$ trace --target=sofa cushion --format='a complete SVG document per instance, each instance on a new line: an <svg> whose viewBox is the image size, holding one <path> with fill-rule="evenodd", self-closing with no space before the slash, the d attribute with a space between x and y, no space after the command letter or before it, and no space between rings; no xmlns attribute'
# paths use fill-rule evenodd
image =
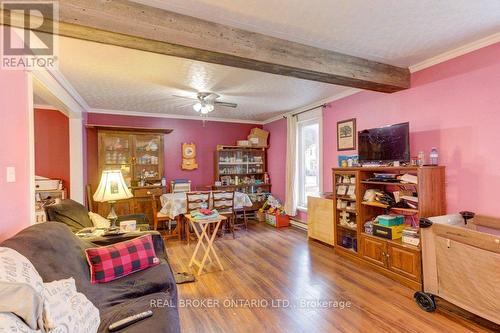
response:
<svg viewBox="0 0 500 333"><path fill-rule="evenodd" d="M33 330L22 320L13 313L5 312L0 312L0 333L41 333L41 330Z"/></svg>
<svg viewBox="0 0 500 333"><path fill-rule="evenodd" d="M49 282L44 284L44 303L43 314L45 331L81 333L96 333L100 322L99 311L83 294L77 291L74 279L71 278Z"/></svg>
<svg viewBox="0 0 500 333"><path fill-rule="evenodd" d="M6 247L0 247L0 312L11 312L23 319L30 328L35 330L43 327L42 318L42 313L43 299L42 295L43 289L43 282L41 277L31 262L24 256L13 249Z"/></svg>
<svg viewBox="0 0 500 333"><path fill-rule="evenodd" d="M66 224L73 231L71 232L76 232L84 228L90 227L94 226L88 214L89 213L86 207L77 202L70 199L64 199L60 203L48 206L46 209L48 217L48 220L60 222Z"/></svg>
<svg viewBox="0 0 500 333"><path fill-rule="evenodd" d="M166 333L175 333L180 332L180 321L178 313L177 304L176 300L171 298L171 295L167 293L155 293L129 300L118 305L107 309L101 312L101 323L97 332L103 333L107 333L110 324L126 317L140 313L149 310L153 311L153 316L133 324L119 331L121 333L159 332Z"/></svg>
<svg viewBox="0 0 500 333"><path fill-rule="evenodd" d="M90 267L91 283L105 283L159 264L159 260L155 253L151 235L149 234L126 241L107 246L86 249L87 260Z"/></svg>
<svg viewBox="0 0 500 333"><path fill-rule="evenodd" d="M170 295L171 299L177 299L177 290L174 278L170 267L166 261L161 260L161 264L150 268L104 284L95 284L91 294L95 305L100 309L106 309L128 301L128 300L154 293L162 292Z"/></svg>
<svg viewBox="0 0 500 333"><path fill-rule="evenodd" d="M95 228L109 228L111 223L110 222L109 220L96 213L90 212L88 212L88 214Z"/></svg>

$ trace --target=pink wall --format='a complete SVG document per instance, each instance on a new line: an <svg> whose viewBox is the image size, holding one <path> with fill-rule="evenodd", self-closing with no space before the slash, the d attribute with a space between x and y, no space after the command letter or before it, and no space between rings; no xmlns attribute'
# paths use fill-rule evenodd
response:
<svg viewBox="0 0 500 333"><path fill-rule="evenodd" d="M34 116L35 142L35 174L41 176L58 179L62 179L69 197L70 181L70 168L69 145L69 120L67 116L56 110L34 109Z"/></svg>
<svg viewBox="0 0 500 333"><path fill-rule="evenodd" d="M337 158L339 154L347 154L356 152L336 152L336 122L343 119L357 118L357 130L402 122L410 121L412 156L423 150L428 154L432 147L438 147L440 155L440 163L446 166L447 180L447 204L449 213L467 209L486 215L500 216L500 206L494 192L500 187L500 158L497 154L500 137L500 96L498 89L500 82L500 43L487 47L418 72L412 75L412 88L393 94L363 92L331 103L324 109L324 160L324 191L331 191L332 187L331 168L338 165ZM286 135L284 120L279 120L273 123L265 125L276 142L284 142ZM285 158L268 159L270 164L277 163L270 174L274 184L276 179L284 179L285 167ZM273 191L281 191L273 185Z"/></svg>
<svg viewBox="0 0 500 333"><path fill-rule="evenodd" d="M272 192L275 197L284 202L285 196L285 163L287 140L286 123L286 119L280 119L271 123L264 125L264 129L270 132L269 141L269 147L267 157L267 161L269 174L272 185Z"/></svg>
<svg viewBox="0 0 500 333"><path fill-rule="evenodd" d="M208 185L214 183L214 152L218 144L229 145L235 145L237 140L245 139L253 127L262 127L258 125L207 121L204 128L202 120L191 120L145 117L113 115L88 113L88 124L101 125L128 126L151 128L158 128L173 129L173 132L165 136L165 169L167 181L174 179L190 179L193 186ZM97 156L97 134L95 130L87 129L88 172L89 180L92 184L97 184L99 180ZM181 170L182 153L181 144L185 142L194 142L197 147L197 162L199 166L198 170L188 171Z"/></svg>
<svg viewBox="0 0 500 333"><path fill-rule="evenodd" d="M29 130L28 99L33 97L28 95L28 81L27 72L21 71L0 69L0 113L1 117L0 126L0 208L1 215L0 228L0 240L10 237L18 231L30 225L30 198L29 144L28 142ZM16 167L16 183L6 183L6 167Z"/></svg>

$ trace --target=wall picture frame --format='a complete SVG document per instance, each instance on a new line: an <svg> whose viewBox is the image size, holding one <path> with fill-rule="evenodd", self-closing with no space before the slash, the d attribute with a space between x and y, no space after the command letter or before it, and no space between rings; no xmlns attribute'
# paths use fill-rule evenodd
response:
<svg viewBox="0 0 500 333"><path fill-rule="evenodd" d="M356 138L357 134L356 129L356 118L351 118L353 119L349 119L337 122L337 150L339 151L356 150Z"/></svg>

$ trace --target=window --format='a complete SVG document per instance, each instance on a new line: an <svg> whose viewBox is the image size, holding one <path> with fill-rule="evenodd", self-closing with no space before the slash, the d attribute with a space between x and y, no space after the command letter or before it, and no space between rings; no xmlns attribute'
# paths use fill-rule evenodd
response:
<svg viewBox="0 0 500 333"><path fill-rule="evenodd" d="M316 195L321 191L321 175L321 158L322 154L321 147L321 109L306 114L298 118L297 129L297 192L297 204L298 208L303 210L307 209L307 196Z"/></svg>

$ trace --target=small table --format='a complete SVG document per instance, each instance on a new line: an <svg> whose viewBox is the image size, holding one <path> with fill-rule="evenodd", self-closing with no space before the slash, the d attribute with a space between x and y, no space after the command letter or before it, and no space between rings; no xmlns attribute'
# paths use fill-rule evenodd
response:
<svg viewBox="0 0 500 333"><path fill-rule="evenodd" d="M186 193L182 192L176 193L169 193L161 195L160 199L162 206L160 213L168 217L173 220L178 216L187 213L187 198ZM234 203L235 209L245 209L245 207L252 207L253 203L247 193L235 192ZM212 204L210 202L210 207Z"/></svg>
<svg viewBox="0 0 500 333"><path fill-rule="evenodd" d="M189 214L185 216L190 222L196 234L198 241L188 266L190 267L194 264L199 267L197 275L200 275L208 258L209 262L213 262L210 253L211 251L215 258L221 270L225 270L224 269L214 248L213 245L218 230L222 221L227 219L226 217L221 215L214 219L194 219ZM202 245L205 251L201 262L196 259L197 254L200 248ZM211 224L216 224L211 237L208 236L207 229ZM197 224L202 228L200 233L195 225Z"/></svg>

